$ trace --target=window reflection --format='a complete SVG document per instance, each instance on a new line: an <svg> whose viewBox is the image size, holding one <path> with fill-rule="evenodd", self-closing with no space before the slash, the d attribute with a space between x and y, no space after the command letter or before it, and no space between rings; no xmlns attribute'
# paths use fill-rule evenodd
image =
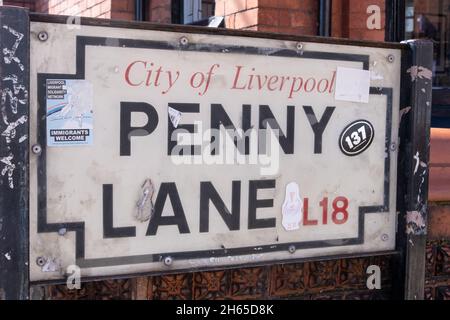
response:
<svg viewBox="0 0 450 320"><path fill-rule="evenodd" d="M450 0L430 0L426 1L422 0L408 0L406 3L406 17L405 24L406 38L410 39L415 38L426 38L432 40L434 45L433 85L436 87L450 87L450 76L449 61L450 57L448 48L449 36L448 22L450 7Z"/></svg>

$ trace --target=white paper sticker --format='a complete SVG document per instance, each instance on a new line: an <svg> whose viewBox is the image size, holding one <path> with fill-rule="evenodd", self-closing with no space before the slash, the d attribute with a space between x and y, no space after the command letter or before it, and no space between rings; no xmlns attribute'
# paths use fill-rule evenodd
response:
<svg viewBox="0 0 450 320"><path fill-rule="evenodd" d="M300 197L299 188L298 184L294 182L290 182L286 187L285 199L282 208L282 224L286 231L290 231L299 229L302 218L303 210L303 202Z"/></svg>
<svg viewBox="0 0 450 320"><path fill-rule="evenodd" d="M365 103L369 103L370 83L370 71L352 68L338 67L337 70L336 81L335 100L356 102Z"/></svg>
<svg viewBox="0 0 450 320"><path fill-rule="evenodd" d="M47 146L53 146L93 145L93 87L91 82L87 80L57 79L51 79L46 82L47 89L46 96L47 140Z"/></svg>
<svg viewBox="0 0 450 320"><path fill-rule="evenodd" d="M58 263L57 263L55 258L48 258L45 263L42 267L42 271L45 272L54 272L58 271L59 268Z"/></svg>
<svg viewBox="0 0 450 320"><path fill-rule="evenodd" d="M174 127L177 128L178 125L182 115L179 111L170 107L168 107L168 111L169 117Z"/></svg>

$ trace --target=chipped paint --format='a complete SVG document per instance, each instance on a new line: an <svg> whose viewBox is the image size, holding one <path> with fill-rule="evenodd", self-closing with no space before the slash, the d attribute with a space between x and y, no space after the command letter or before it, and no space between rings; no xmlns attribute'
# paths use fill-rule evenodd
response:
<svg viewBox="0 0 450 320"><path fill-rule="evenodd" d="M407 225L406 231L408 235L409 234L421 235L426 233L426 224L423 216L421 212L417 211L409 211L408 210L406 219Z"/></svg>
<svg viewBox="0 0 450 320"><path fill-rule="evenodd" d="M137 209L134 217L140 222L144 222L150 220L153 215L154 207L152 198L155 190L151 179L146 179L142 185L140 192L139 199L136 205Z"/></svg>
<svg viewBox="0 0 450 320"><path fill-rule="evenodd" d="M6 144L6 149L9 154L2 157L0 161L3 165L1 171L1 175L7 177L8 181L8 185L10 189L14 189L14 173L16 166L13 160L15 155L11 152L11 145L17 138L18 143L22 143L28 139L28 134L20 134L20 137L17 137L17 131L20 126L24 126L28 121L27 115L22 115L15 119L11 120L10 117L22 113L20 107L26 107L28 102L29 94L27 88L20 80L18 74L9 74L2 77L2 88L0 91L1 113L1 117L5 126L1 133L1 137L4 137ZM15 62L21 71L24 71L24 66L21 61L16 55L16 52L19 47L24 36L23 34L6 25L2 25L2 29L6 30L16 38L14 43L11 48L3 48L3 59L6 64L11 64Z"/></svg>
<svg viewBox="0 0 450 320"><path fill-rule="evenodd" d="M400 110L399 113L399 117L401 123L402 120L404 115L408 114L410 112L411 108L411 106L407 106L409 107L406 107Z"/></svg>
<svg viewBox="0 0 450 320"><path fill-rule="evenodd" d="M2 58L0 60L0 182L2 197L1 205L4 212L0 213L0 227L1 231L0 252L0 292L0 300L2 295L8 299L28 299L29 268L27 267L29 242L28 231L29 204L28 157L28 148L29 98L29 11L16 7L0 7L0 42Z"/></svg>
<svg viewBox="0 0 450 320"><path fill-rule="evenodd" d="M407 73L409 73L411 77L411 81L413 82L417 80L418 79L426 79L431 80L432 78L432 71L429 69L425 67L421 66L412 66L411 68L407 69Z"/></svg>
<svg viewBox="0 0 450 320"><path fill-rule="evenodd" d="M413 158L414 158L414 159L416 162L414 172L414 176L417 172L419 167L420 160L419 156L419 152L417 151Z"/></svg>
<svg viewBox="0 0 450 320"><path fill-rule="evenodd" d="M61 269L59 264L58 263L56 258L47 258L44 265L41 267L42 272L56 272L60 270Z"/></svg>
<svg viewBox="0 0 450 320"><path fill-rule="evenodd" d="M374 81L379 80L384 80L384 76L382 74L378 73L375 71L371 71L370 74L370 79Z"/></svg>
<svg viewBox="0 0 450 320"><path fill-rule="evenodd" d="M24 36L25 35L21 33L10 27L6 25L3 25L3 29L8 30L12 35L16 37L16 40L14 44L11 48L12 49L4 48L3 47L4 62L7 64L11 64L13 61L16 62L22 72L25 68L20 59L16 56L16 52Z"/></svg>
<svg viewBox="0 0 450 320"><path fill-rule="evenodd" d="M21 143L27 140L28 139L28 135L24 135L19 138L19 143Z"/></svg>
<svg viewBox="0 0 450 320"><path fill-rule="evenodd" d="M1 136L4 136L7 143L8 144L12 142L16 135L16 129L17 127L26 123L28 119L27 116L23 115L17 120L13 122L9 123L8 123L7 119L3 118L4 122L7 126L3 132L2 131ZM19 141L20 143L20 138Z"/></svg>
<svg viewBox="0 0 450 320"><path fill-rule="evenodd" d="M14 189L14 182L13 177L14 171L16 167L14 163L12 161L14 157L12 153L9 154L9 155L0 159L0 162L4 164L5 165L1 171L1 175L4 176L7 174L8 180L8 184L11 189Z"/></svg>
<svg viewBox="0 0 450 320"><path fill-rule="evenodd" d="M18 104L26 105L28 101L28 91L24 85L19 83L17 75L9 75L2 79L3 82L10 81L12 82L12 91L10 88L6 88L1 91L1 99L3 106L6 102L7 97L9 97L10 105L11 109L14 114L17 114L18 108ZM22 97L20 98L17 96L22 93Z"/></svg>

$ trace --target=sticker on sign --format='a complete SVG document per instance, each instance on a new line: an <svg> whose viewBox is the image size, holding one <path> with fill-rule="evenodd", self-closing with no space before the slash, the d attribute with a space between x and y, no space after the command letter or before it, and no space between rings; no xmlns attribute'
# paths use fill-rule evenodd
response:
<svg viewBox="0 0 450 320"><path fill-rule="evenodd" d="M339 67L337 69L335 97L336 101L337 100L364 103L369 103L370 83L370 71L353 68Z"/></svg>
<svg viewBox="0 0 450 320"><path fill-rule="evenodd" d="M46 79L46 110L47 132L47 146L54 146L92 145L93 141L93 90L92 83L87 80L57 79Z"/></svg>

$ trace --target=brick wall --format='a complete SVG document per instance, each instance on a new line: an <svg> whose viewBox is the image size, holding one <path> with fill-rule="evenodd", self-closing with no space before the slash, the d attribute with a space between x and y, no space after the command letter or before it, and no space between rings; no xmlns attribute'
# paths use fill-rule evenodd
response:
<svg viewBox="0 0 450 320"><path fill-rule="evenodd" d="M384 41L385 35L385 0L332 0L332 37L338 37L362 40L367 40ZM370 30L367 26L367 22L372 13L367 13L367 10L370 5L376 5L380 8L381 22L381 29L374 29Z"/></svg>
<svg viewBox="0 0 450 320"><path fill-rule="evenodd" d="M115 0L112 0L111 7L111 19L126 20L134 20L135 18L135 1L131 0L123 0L119 1Z"/></svg>
<svg viewBox="0 0 450 320"><path fill-rule="evenodd" d="M275 1L265 0L237 0L233 1L225 0L217 0L215 15L225 17L225 26L228 28L248 30L254 30L294 34L316 35L317 26L318 1L312 0L297 1L295 0L279 0Z"/></svg>
<svg viewBox="0 0 450 320"><path fill-rule="evenodd" d="M429 194L429 220L428 237L429 241L439 241L445 239L450 239L450 129L432 128L431 131L430 158ZM450 250L448 254L450 260Z"/></svg>
<svg viewBox="0 0 450 320"><path fill-rule="evenodd" d="M111 18L111 2L121 2L123 1L111 0L36 0L35 10L38 12L48 13L53 14L68 15L89 17L102 18Z"/></svg>
<svg viewBox="0 0 450 320"><path fill-rule="evenodd" d="M427 266L426 271L425 294L425 299L441 299L446 300L450 299L450 129L445 129L431 128L430 161L429 200L428 229L428 239L426 255Z"/></svg>
<svg viewBox="0 0 450 320"><path fill-rule="evenodd" d="M147 9L147 13L148 21L158 23L171 23L172 18L171 9L172 9L171 4L171 0L151 0L149 5Z"/></svg>
<svg viewBox="0 0 450 320"><path fill-rule="evenodd" d="M111 19L126 20L130 21L135 19L135 0L10 0L6 0L3 5L12 5L26 7L33 11L44 13L90 17ZM148 21L159 23L171 23L171 0L151 0L145 9Z"/></svg>
<svg viewBox="0 0 450 320"><path fill-rule="evenodd" d="M316 35L318 27L318 0L216 0L216 8L215 15L224 16L226 28L249 30L254 30L301 35ZM385 0L332 0L332 36L346 38L383 41L385 32ZM54 14L74 15L125 20L134 20L135 14L135 0L9 0L4 3L29 7L32 10ZM150 0L146 9L147 20L152 22L171 23L171 0ZM367 12L368 5L378 5L381 9L381 30L368 30L367 25L367 19L371 16Z"/></svg>
<svg viewBox="0 0 450 320"><path fill-rule="evenodd" d="M227 28L264 31L282 33L301 35L317 35L318 25L319 1L313 0L306 0L302 1L294 0L216 0L216 15L225 16L225 24ZM332 0L332 36L346 38L383 41L385 36L385 5L384 0ZM371 5L378 5L380 9L381 23L381 28L370 30L367 27L367 21L371 14L367 12L367 8Z"/></svg>

